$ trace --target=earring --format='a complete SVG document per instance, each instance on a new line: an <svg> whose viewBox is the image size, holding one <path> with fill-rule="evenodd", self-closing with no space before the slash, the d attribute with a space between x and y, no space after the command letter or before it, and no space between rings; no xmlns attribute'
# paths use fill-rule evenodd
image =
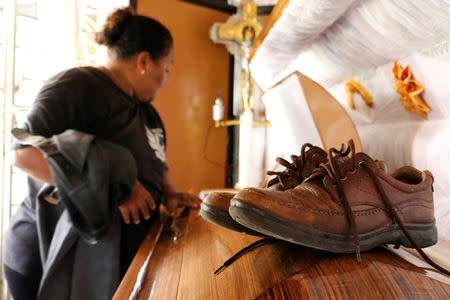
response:
<svg viewBox="0 0 450 300"><path fill-rule="evenodd" d="M140 71L140 74L143 75L145 74L145 70L144 69Z"/></svg>

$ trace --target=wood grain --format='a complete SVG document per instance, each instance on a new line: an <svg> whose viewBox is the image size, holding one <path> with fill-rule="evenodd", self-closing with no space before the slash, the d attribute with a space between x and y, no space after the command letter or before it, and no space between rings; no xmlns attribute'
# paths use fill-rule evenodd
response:
<svg viewBox="0 0 450 300"><path fill-rule="evenodd" d="M158 241L160 231L164 228L165 220L163 219L157 219L151 226L147 235L140 247L138 252L132 262L124 277L121 282L116 293L113 298L115 300L128 299L133 290L139 271L141 267L144 263L149 254L155 247Z"/></svg>
<svg viewBox="0 0 450 300"><path fill-rule="evenodd" d="M381 247L362 254L362 263L358 264L354 255L343 255L324 252L281 241L277 241L254 250L243 256L217 276L212 274L222 263L236 252L259 238L237 233L206 222L199 216L197 211L191 211L181 223L186 226L184 235L178 243L173 243L173 233L166 227L155 248L147 270L145 281L138 299L319 299L450 299L450 277L438 274L430 269L425 269L415 266ZM120 291L122 285L117 292L122 297L114 299L127 299L126 292ZM138 268L131 266L129 272L135 272Z"/></svg>
<svg viewBox="0 0 450 300"><path fill-rule="evenodd" d="M450 286L445 283L427 277L425 271L410 264L384 249L380 248L363 254L363 263L358 264L353 255L331 255L313 267L298 273L261 294L257 299L292 299L292 295L296 296L300 295L302 299L433 299L447 299L450 295Z"/></svg>

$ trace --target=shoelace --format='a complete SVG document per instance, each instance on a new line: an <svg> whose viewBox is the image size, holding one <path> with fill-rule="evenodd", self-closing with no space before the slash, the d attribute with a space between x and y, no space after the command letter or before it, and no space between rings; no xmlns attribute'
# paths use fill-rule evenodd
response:
<svg viewBox="0 0 450 300"><path fill-rule="evenodd" d="M411 235L399 217L392 204L383 189L376 175L373 171L364 161L356 162L355 157L355 148L353 140L349 140L347 149L342 143L340 151L332 147L329 151L329 162L320 164L319 168L315 169L311 175L307 180L311 180L328 174L333 182L332 183L336 185L338 189L340 200L344 208L350 226L350 230L353 235L353 239L358 263L361 263L361 259L359 241L355 219L354 215L344 191L341 181L342 179L338 166L337 158L344 159L348 159L352 167L349 171L350 172L357 168L358 164L366 170L372 179L393 221L398 224L402 231L414 247L422 257L426 261L433 267L446 275L450 275L450 272L436 263L428 256L424 252ZM245 254L265 244L275 241L277 239L269 238L265 238L255 242L244 248L235 254L229 259L219 268L214 273L216 276L235 261ZM305 149L302 146L302 155ZM350 153L351 157L347 158Z"/></svg>
<svg viewBox="0 0 450 300"><path fill-rule="evenodd" d="M333 185L336 185L338 192L341 204L342 204L346 213L346 216L350 226L350 230L353 236L353 240L358 263L360 263L361 259L359 241L359 236L357 232L357 228L355 218L350 206L347 198L344 191L341 181L343 179L340 173L338 166L337 157L341 159L347 159L353 165L350 172L356 168L354 157L355 155L355 148L353 140L349 140L349 147L345 148L344 144L339 151L334 148L330 148L328 157L330 161L325 164L321 164L313 173L308 179L309 180L313 179L317 177L321 177L326 174L330 177ZM350 153L352 154L351 158L347 158Z"/></svg>
<svg viewBox="0 0 450 300"><path fill-rule="evenodd" d="M299 178L301 177L303 182L303 177L298 170L300 166L296 164L300 157L303 165L307 164L305 152L307 148L312 149L315 147L309 143L305 143L301 149L301 156L291 155L291 159L294 163L291 163L282 158L278 157L276 161L287 168L281 172L268 171L267 174L270 175L276 175L277 177L273 178L282 184L283 178L290 178L295 174L294 176L299 176L295 179L301 180ZM217 269L214 273L216 275L220 274L221 272L238 259L247 253L263 245L276 241L277 239L269 237L257 241L247 246L239 251L227 260L226 260L222 266ZM344 146L343 143L339 151L332 149L331 151L337 155L347 155L350 150L344 150ZM297 184L302 183L299 180Z"/></svg>
<svg viewBox="0 0 450 300"><path fill-rule="evenodd" d="M278 163L286 168L286 169L280 172L276 171L267 171L267 175L273 175L277 177L270 180L268 186L272 185L278 182L286 189L290 189L292 185L295 186L299 184L304 180L303 176L301 172L301 167L297 163L301 158L302 165L307 165L306 154L307 148L312 149L315 147L310 143L306 143L301 147L301 156L293 155L290 156L292 163L280 157L275 158Z"/></svg>
<svg viewBox="0 0 450 300"><path fill-rule="evenodd" d="M248 252L249 252L265 244L271 243L275 241L276 241L276 239L268 237L259 240L247 246L235 254L226 261L224 262L222 266L217 269L214 273L216 275L220 274L220 273L235 261L241 257Z"/></svg>

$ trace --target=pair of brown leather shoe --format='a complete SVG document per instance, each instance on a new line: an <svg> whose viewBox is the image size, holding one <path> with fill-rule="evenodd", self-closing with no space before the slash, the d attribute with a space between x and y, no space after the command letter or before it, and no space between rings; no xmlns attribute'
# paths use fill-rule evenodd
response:
<svg viewBox="0 0 450 300"><path fill-rule="evenodd" d="M293 164L280 160L287 168L283 173L271 173L278 176L269 182L268 188L245 188L236 194L222 195L211 194L203 203L200 214L210 221L234 230L273 237L306 246L327 251L344 253L365 251L382 244L392 244L418 248L429 247L437 242L437 230L435 226L433 201L432 174L428 171L420 171L412 167L403 167L388 176L381 164L362 152L355 153L353 140L346 149L331 149L328 154L320 148L307 145L303 146L301 157L293 156ZM219 214L214 215L213 210L222 212L220 221L216 218ZM228 214L226 209L229 203ZM309 151L304 150L309 146Z"/></svg>
<svg viewBox="0 0 450 300"><path fill-rule="evenodd" d="M276 175L268 183L266 189L273 191L285 191L293 188L297 186L305 179L311 175L314 169L318 168L320 164L327 161L327 153L322 149L307 143L302 146L300 156L291 155L292 164L279 156L276 160L278 163L287 168L282 172L267 171L268 175ZM233 220L228 211L230 205L230 201L235 195L235 193L227 192L215 192L208 195L203 201L201 205L200 214L203 218L213 223L232 230L258 236L265 236L265 235L244 226Z"/></svg>

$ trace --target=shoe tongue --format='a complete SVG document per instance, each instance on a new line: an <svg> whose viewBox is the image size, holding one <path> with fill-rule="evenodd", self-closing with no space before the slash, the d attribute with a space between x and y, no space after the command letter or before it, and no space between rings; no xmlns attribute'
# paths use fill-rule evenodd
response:
<svg viewBox="0 0 450 300"><path fill-rule="evenodd" d="M375 161L380 168L385 172L387 173L387 166L385 162L381 160L377 160Z"/></svg>
<svg viewBox="0 0 450 300"><path fill-rule="evenodd" d="M274 178L267 184L267 189L277 191L285 191L293 188L301 183L299 177L298 173L293 172L293 173L285 177L281 177L281 176Z"/></svg>
<svg viewBox="0 0 450 300"><path fill-rule="evenodd" d="M342 166L340 165L347 163L345 162L349 161L349 157L347 156L342 156L344 157L338 156L336 157L335 158L336 162L338 166Z"/></svg>
<svg viewBox="0 0 450 300"><path fill-rule="evenodd" d="M286 189L278 182L276 183L271 185L267 187L268 190L277 191L283 191Z"/></svg>
<svg viewBox="0 0 450 300"><path fill-rule="evenodd" d="M303 163L303 160L307 163L311 161L312 161L313 155L317 155L326 157L327 155L327 154L324 150L319 147L315 146L313 146L313 147L307 150L304 154L297 157L298 161L302 161L300 162Z"/></svg>
<svg viewBox="0 0 450 300"><path fill-rule="evenodd" d="M320 175L316 174L315 176L314 174L306 179L305 180L304 182L307 182L315 184L323 188L325 188L323 181L324 177L328 174L323 167L319 167L313 172L321 171ZM350 158L347 156L336 156L338 157L334 157L334 158L339 169L344 168L346 168L345 164L349 164L350 162L349 163ZM330 162L327 162L328 167L331 169Z"/></svg>
<svg viewBox="0 0 450 300"><path fill-rule="evenodd" d="M296 169L297 170L291 170L285 169L284 171L286 176L282 177L278 176L270 180L267 185L267 189L278 191L284 191L288 189L291 189L302 183L305 177L310 176L316 164L312 164L313 161L312 156L316 153L325 157L326 158L326 152L322 149L316 146L314 146L309 149L303 153L304 157L300 156L292 155L291 158ZM305 159L306 165L303 162Z"/></svg>

